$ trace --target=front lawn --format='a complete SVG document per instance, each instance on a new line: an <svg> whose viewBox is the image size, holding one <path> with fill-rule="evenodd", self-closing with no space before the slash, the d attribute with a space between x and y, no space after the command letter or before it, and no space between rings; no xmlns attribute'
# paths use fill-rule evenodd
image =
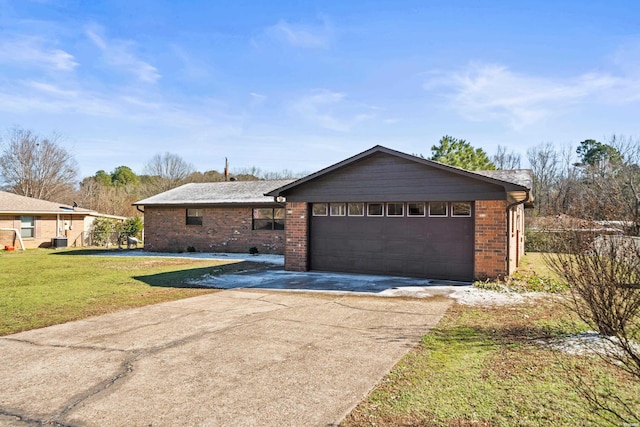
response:
<svg viewBox="0 0 640 427"><path fill-rule="evenodd" d="M3 252L0 256L0 336L129 308L200 295L215 291L184 286L187 279L200 277L205 274L216 274L222 271L241 268L242 264L232 264L223 261L168 258L134 257L104 257L82 255L96 251L76 250L55 251L38 249L29 251Z"/></svg>
<svg viewBox="0 0 640 427"><path fill-rule="evenodd" d="M408 353L343 422L343 427L364 426L574 426L622 425L608 423L592 411L576 389L576 381L591 383L600 391L618 396L636 412L640 414L640 383L601 361L597 356L576 356L552 349L543 343L583 331L585 326L553 296L542 296L526 304L505 306L479 307L454 304L434 331L424 336L420 345ZM537 255L527 260L529 269L542 259Z"/></svg>

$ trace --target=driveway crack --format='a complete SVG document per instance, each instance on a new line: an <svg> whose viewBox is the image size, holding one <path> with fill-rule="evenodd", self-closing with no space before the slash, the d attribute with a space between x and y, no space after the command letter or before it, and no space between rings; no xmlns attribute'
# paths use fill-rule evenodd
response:
<svg viewBox="0 0 640 427"><path fill-rule="evenodd" d="M32 426L36 426L40 427L45 425L53 427L76 427L69 424L61 423L57 421L48 419L36 419L26 415L18 413L12 412L2 409L0 409L0 416L10 417L21 423Z"/></svg>
<svg viewBox="0 0 640 427"><path fill-rule="evenodd" d="M69 345L58 344L48 343L41 343L30 340L4 337L1 340L17 342L30 345L37 347L57 348L66 349L76 349L98 351L128 352L126 350L103 347L98 346L78 345L69 344Z"/></svg>

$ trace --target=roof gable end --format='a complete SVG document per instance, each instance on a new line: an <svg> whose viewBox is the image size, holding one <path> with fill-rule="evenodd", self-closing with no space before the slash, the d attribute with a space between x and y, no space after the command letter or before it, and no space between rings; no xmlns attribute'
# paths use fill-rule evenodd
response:
<svg viewBox="0 0 640 427"><path fill-rule="evenodd" d="M516 174L501 173L492 174L491 171L478 171L474 172L466 170L390 149L381 145L377 145L370 149L293 182L267 193L267 195L275 197L283 195L297 187L325 176L361 161L374 155L381 153L438 169L444 171L491 184L498 185L504 188L506 192L515 191L527 191L531 190L531 185L527 186L525 176L531 176L530 171L523 171L520 175L520 181L510 180Z"/></svg>

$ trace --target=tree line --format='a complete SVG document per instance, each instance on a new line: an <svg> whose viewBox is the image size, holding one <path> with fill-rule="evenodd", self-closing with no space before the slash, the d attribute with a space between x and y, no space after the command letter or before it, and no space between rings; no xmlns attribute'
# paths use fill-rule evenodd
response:
<svg viewBox="0 0 640 427"><path fill-rule="evenodd" d="M4 190L40 199L70 203L74 201L80 206L113 215L131 216L137 214L131 203L190 182L216 182L225 180L225 173L215 170L201 172L174 153L155 154L145 165L140 176L124 164L111 171L99 170L93 175L77 181L78 165L72 155L62 146L60 134L44 137L26 129L14 128L4 137L0 157L0 179ZM636 139L613 135L605 143L588 138L574 146L567 145L559 148L549 142L527 150L526 157L534 176L535 205L532 215L543 216L565 214L584 219L618 221L632 224L632 234L640 235L640 145ZM520 155L500 145L491 157L483 149L473 147L468 141L445 135L432 147L429 159L468 170L520 169L522 160ZM230 176L237 180L297 178L306 175L288 170L269 172L253 167L236 171Z"/></svg>
<svg viewBox="0 0 640 427"><path fill-rule="evenodd" d="M306 175L288 170L277 172L264 171L257 167L236 170L225 178L225 173L214 170L200 172L178 155L172 153L156 154L145 164L141 174L136 174L129 166L121 165L111 171L99 170L93 175L85 178L78 182L77 178L79 167L73 155L63 147L61 135L56 134L46 137L29 130L17 127L8 132L2 139L0 158L0 189L29 197L69 204L75 203L81 207L107 214L130 217L141 214L132 206L134 202L188 183L209 182L220 182L227 178L242 181L252 180L296 178Z"/></svg>

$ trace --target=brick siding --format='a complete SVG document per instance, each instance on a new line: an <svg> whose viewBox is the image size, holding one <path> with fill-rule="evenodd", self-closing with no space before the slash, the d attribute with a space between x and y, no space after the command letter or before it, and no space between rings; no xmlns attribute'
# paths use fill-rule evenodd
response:
<svg viewBox="0 0 640 427"><path fill-rule="evenodd" d="M285 264L285 269L292 271L308 271L308 210L307 203L303 202L288 202L286 209L286 241Z"/></svg>
<svg viewBox="0 0 640 427"><path fill-rule="evenodd" d="M186 225L186 207L158 207L146 206L144 215L145 231L145 238L144 245L146 250L166 252L176 252L187 251L187 247L192 247L199 252L215 252L248 253L251 247L256 247L260 253L283 254L285 247L285 232L281 230L252 230L252 207L203 207L202 225Z"/></svg>
<svg viewBox="0 0 640 427"><path fill-rule="evenodd" d="M68 246L83 246L82 238L84 229L84 216L79 215L71 217L70 215L60 215L60 222L55 215L44 215L40 216L36 216L35 225L35 238L22 238L26 248L51 247L51 239L58 236L57 224L63 227L65 220L71 227L71 229L63 231L63 236L67 237L68 242ZM20 244L13 231L0 231L0 250L7 246L12 246L20 250ZM15 228L20 232L21 224L20 215L11 215L9 216L0 216L0 228Z"/></svg>
<svg viewBox="0 0 640 427"><path fill-rule="evenodd" d="M507 233L506 226L507 221L506 212L507 202L504 200L477 200L475 206L475 278L480 279L490 278L492 279L504 277L508 274L507 269Z"/></svg>

